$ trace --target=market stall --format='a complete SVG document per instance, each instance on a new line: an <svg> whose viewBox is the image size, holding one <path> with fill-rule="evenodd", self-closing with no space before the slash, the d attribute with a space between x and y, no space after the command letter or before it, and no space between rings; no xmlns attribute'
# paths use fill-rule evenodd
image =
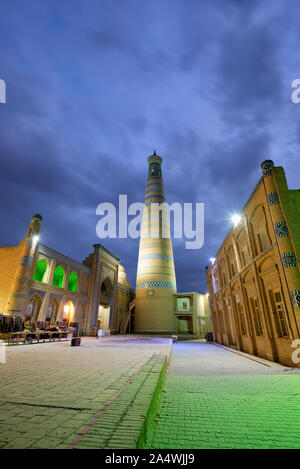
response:
<svg viewBox="0 0 300 469"><path fill-rule="evenodd" d="M78 328L76 323L71 323L69 326L65 321L59 322L51 322L53 323L39 321L38 323L31 323L30 317L24 320L19 316L15 317L11 316L0 315L0 340L3 340L7 345L20 344L28 344L46 342L51 342L65 340L72 340L73 334L76 338L78 334Z"/></svg>

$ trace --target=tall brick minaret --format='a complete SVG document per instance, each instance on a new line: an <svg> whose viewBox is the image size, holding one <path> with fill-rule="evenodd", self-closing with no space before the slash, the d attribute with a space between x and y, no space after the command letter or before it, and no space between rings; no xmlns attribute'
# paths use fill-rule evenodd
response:
<svg viewBox="0 0 300 469"><path fill-rule="evenodd" d="M155 153L148 157L148 174L146 190L145 203L140 239L136 286L136 299L134 332L170 334L175 332L174 305L174 293L176 293L176 281L171 237L170 232L169 220L165 211L157 212L152 204L161 204L165 201L161 168L162 160L162 158Z"/></svg>

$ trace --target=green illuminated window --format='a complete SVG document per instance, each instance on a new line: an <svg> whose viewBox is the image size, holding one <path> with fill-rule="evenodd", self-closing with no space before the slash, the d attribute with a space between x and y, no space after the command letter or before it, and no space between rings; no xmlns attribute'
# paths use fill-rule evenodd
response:
<svg viewBox="0 0 300 469"><path fill-rule="evenodd" d="M33 280L41 282L45 281L44 280L45 275L48 265L48 263L46 259L39 259L36 264L33 277Z"/></svg>
<svg viewBox="0 0 300 469"><path fill-rule="evenodd" d="M63 287L63 283L65 274L65 272L62 266L57 266L54 272L53 283L53 285L61 288Z"/></svg>
<svg viewBox="0 0 300 469"><path fill-rule="evenodd" d="M78 277L76 272L71 272L69 278L68 286L68 290L70 290L76 292L77 290L78 281Z"/></svg>

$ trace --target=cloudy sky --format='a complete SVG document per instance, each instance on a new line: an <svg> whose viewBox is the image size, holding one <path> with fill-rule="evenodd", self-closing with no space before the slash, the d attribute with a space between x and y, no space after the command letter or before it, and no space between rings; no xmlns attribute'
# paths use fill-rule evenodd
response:
<svg viewBox="0 0 300 469"><path fill-rule="evenodd" d="M128 202L143 201L147 174L147 157L155 149L162 156L165 191L168 202L205 202L205 244L201 250L185 250L185 240L173 241L178 291L205 291L205 268L230 228L229 215L241 209L260 176L260 163L269 157L285 168L290 188L299 188L300 136L300 106L291 102L291 82L300 76L300 8L298 0L187 0L25 0L2 0L0 6L0 78L5 80L7 88L7 104L0 104L0 217L1 222L0 245L16 245L26 232L30 217L37 212L45 217L40 238L43 243L77 260L83 260L93 249L91 244L100 242L120 257L134 287L139 241L114 239L99 240L96 235L96 206L103 201L116 203L119 194L128 194Z"/></svg>

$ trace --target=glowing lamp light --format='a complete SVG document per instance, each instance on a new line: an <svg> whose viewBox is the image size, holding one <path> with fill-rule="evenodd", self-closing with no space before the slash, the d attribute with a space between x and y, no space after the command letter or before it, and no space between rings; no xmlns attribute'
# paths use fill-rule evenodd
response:
<svg viewBox="0 0 300 469"><path fill-rule="evenodd" d="M217 259L212 257L209 259L211 263L212 265L216 260Z"/></svg>
<svg viewBox="0 0 300 469"><path fill-rule="evenodd" d="M37 246L35 245L37 244L39 240L39 236L38 235L34 235L36 236L33 236L32 241L33 246Z"/></svg>
<svg viewBox="0 0 300 469"><path fill-rule="evenodd" d="M235 228L238 224L239 224L242 218L239 214L233 214L231 218L231 220Z"/></svg>
<svg viewBox="0 0 300 469"><path fill-rule="evenodd" d="M64 313L68 314L70 310L70 306L68 304L64 306Z"/></svg>

